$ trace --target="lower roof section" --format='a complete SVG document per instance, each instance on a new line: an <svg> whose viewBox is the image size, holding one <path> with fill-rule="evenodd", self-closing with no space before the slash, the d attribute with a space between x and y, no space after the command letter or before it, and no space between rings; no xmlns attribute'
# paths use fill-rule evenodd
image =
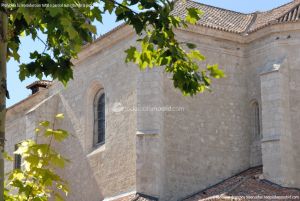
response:
<svg viewBox="0 0 300 201"><path fill-rule="evenodd" d="M300 200L300 189L295 189L285 188L278 185L272 183L263 179L262 174L262 167L256 167L247 170L220 183L185 199L184 201L201 201L216 200L220 201L227 200L287 200Z"/></svg>

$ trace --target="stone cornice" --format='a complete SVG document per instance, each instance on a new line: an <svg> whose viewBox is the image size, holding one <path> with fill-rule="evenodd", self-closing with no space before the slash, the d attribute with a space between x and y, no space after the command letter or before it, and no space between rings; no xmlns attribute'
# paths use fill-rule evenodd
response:
<svg viewBox="0 0 300 201"><path fill-rule="evenodd" d="M76 59L72 61L74 65L78 64L85 60L85 59L102 51L109 48L114 45L123 40L131 36L134 36L134 31L130 26L123 24L114 29L95 40L94 42L83 47L82 51L78 54L78 59Z"/></svg>
<svg viewBox="0 0 300 201"><path fill-rule="evenodd" d="M295 31L300 30L300 22L288 22L290 23L273 24L258 30L248 35L244 35L218 30L203 26L199 25L191 25L185 29L179 29L177 30L191 32L211 37L230 41L235 42L242 44L247 44L252 42L256 40L270 35L276 33L283 32ZM81 63L85 59L102 51L106 49L131 36L135 35L134 29L129 26L125 24L122 24L106 34L102 36L92 43L84 46L82 51L78 55L78 59L73 60L74 65Z"/></svg>
<svg viewBox="0 0 300 201"><path fill-rule="evenodd" d="M258 30L247 35L243 35L214 29L199 25L190 25L188 28L184 29L180 29L178 30L185 31L196 33L203 35L212 37L235 42L243 44L247 44L264 37L268 36L272 34L283 32L300 31L300 22L296 21L298 22L292 22L275 24L271 25L268 26Z"/></svg>
<svg viewBox="0 0 300 201"><path fill-rule="evenodd" d="M15 115L18 114L23 115L21 114L25 113L34 106L46 98L47 98L48 94L48 90L43 90L41 91L40 91L35 94L31 95L17 103L7 108L7 112L6 119L15 118Z"/></svg>

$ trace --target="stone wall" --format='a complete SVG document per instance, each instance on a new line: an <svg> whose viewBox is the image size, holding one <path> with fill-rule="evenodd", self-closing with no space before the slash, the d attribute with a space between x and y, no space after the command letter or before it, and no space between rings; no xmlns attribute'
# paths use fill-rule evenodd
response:
<svg viewBox="0 0 300 201"><path fill-rule="evenodd" d="M290 96L289 100L290 110L290 116L292 139L292 144L291 148L290 153L294 162L294 173L292 176L294 182L289 186L300 188L300 145L300 134L299 130L300 128L299 124L300 120L300 67L300 57L299 59L300 52L299 48L300 40L300 32L294 35L298 36L295 43L291 42L289 49L290 50L289 69L290 73L289 74L289 86L290 90L289 92ZM290 147L289 145L286 146Z"/></svg>
<svg viewBox="0 0 300 201"><path fill-rule="evenodd" d="M241 44L187 32L178 32L177 35L180 41L188 41L197 44L203 54L207 57L207 61L201 65L218 63L226 74L226 78L213 81L212 92L206 92L193 97L184 97L179 90L174 89L171 79L166 75L164 81L164 92L165 96L164 105L175 107L183 107L185 111L176 111L165 112L164 119L165 163L166 184L162 200L177 200L217 183L237 173L250 167L250 149L249 116L249 104L246 78L247 74L243 52L244 48Z"/></svg>
<svg viewBox="0 0 300 201"><path fill-rule="evenodd" d="M300 98L297 87L299 66L300 61L298 57L299 53L298 47L300 39L300 31L279 31L268 35L265 37L254 41L248 46L247 55L250 69L257 68L260 75L262 113L262 131L263 135L262 144L262 148L264 175L266 179L285 186L292 187L299 187L299 183L298 170L300 166L297 155L299 152L299 147L295 143L299 137L298 133L299 127L296 122L299 122L296 110L300 109L298 103ZM277 29L288 30L283 26L276 26ZM296 24L289 29L297 29Z"/></svg>
<svg viewBox="0 0 300 201"><path fill-rule="evenodd" d="M135 191L156 197L163 201L178 200L219 182L250 167L261 165L263 160L265 178L290 187L299 187L300 183L299 112L300 108L299 53L300 34L296 24L281 25L266 28L248 36L240 36L206 28L193 26L188 31L176 30L178 40L196 43L207 59L202 65L218 63L226 74L226 78L213 81L212 91L192 97L184 97L179 90L174 89L170 74L162 73L161 69L155 69L144 72L140 72L136 65L124 63L124 50L136 42L132 30L126 26L122 26L83 49L75 63L74 78L66 89L57 82L49 89L37 94L9 109L7 117L7 150L12 154L15 144L24 139L33 137L33 130L39 120L50 119L58 112L65 112L66 119L61 126L73 134L65 143L57 147L73 161L62 174L70 181L72 191L68 200L94 201ZM106 143L98 148L93 147L93 103L95 95L103 87L106 97ZM251 106L254 101L258 104L262 135L253 137L253 111ZM281 64L282 70L265 74L275 64ZM164 112L155 110L162 107L172 109ZM6 170L12 169L12 164L6 164ZM143 111L144 106L153 111ZM282 32L289 29L296 31ZM261 148L261 136L263 144Z"/></svg>
<svg viewBox="0 0 300 201"><path fill-rule="evenodd" d="M147 69L146 71L138 73L137 96L137 126L136 149L137 159L136 163L137 181L137 192L159 198L165 187L163 183L165 175L164 172L164 159L165 159L163 142L164 130L163 112L161 109L163 106L163 73L162 69L154 68L156 69Z"/></svg>
<svg viewBox="0 0 300 201"><path fill-rule="evenodd" d="M131 30L126 27L121 27L118 32L114 32L96 43L89 46L82 51L79 56L79 60L75 61L74 80L70 81L66 89L59 83L55 83L47 91L49 98L41 103L36 103L27 108L23 109L21 104L19 110L12 114L7 122L7 128L9 139L7 146L10 153L13 151L14 144L28 137L39 120L44 119L52 118L56 112L63 112L66 118L61 126L73 135L58 148L64 154L72 161L62 173L68 180L71 185L71 192L68 200L94 201L98 201L106 197L112 197L127 192L136 190L136 153L135 149L136 123L136 113L133 109L136 105L136 85L137 81L136 76L139 69L134 65L128 65L124 63L125 55L124 50L135 41ZM104 88L106 99L106 136L105 144L97 148L93 147L93 134L94 108L93 104L94 96L100 88ZM6 169L11 169L12 165ZM30 102L31 98L26 101Z"/></svg>
<svg viewBox="0 0 300 201"><path fill-rule="evenodd" d="M36 105L37 105L41 102L48 97L48 91L42 91L37 94L33 95L30 98L30 102L28 98L13 106L8 109L6 116L6 141L5 148L7 152L11 154L14 152L16 144L25 139L34 137L33 134L34 133L26 132L26 129L31 127L32 126L30 120L26 115L28 111ZM13 167L13 163L9 162L5 163L5 171L10 171Z"/></svg>

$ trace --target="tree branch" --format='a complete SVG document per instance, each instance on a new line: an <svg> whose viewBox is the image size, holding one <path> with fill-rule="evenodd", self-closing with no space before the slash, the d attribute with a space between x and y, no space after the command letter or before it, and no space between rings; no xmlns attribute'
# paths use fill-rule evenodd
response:
<svg viewBox="0 0 300 201"><path fill-rule="evenodd" d="M45 158L49 157L50 153L50 151L51 145L54 137L53 133L50 138L50 140L47 147L46 155L43 157ZM35 198L33 194L32 196L33 187L31 186L30 190L27 197L27 199L28 201L30 197L33 198ZM52 125L52 130L54 130L56 121L56 118L54 118L54 121ZM41 169L44 165L43 163L42 166L40 167ZM37 182L35 179L34 182ZM36 142L37 144L37 139ZM26 180L28 179L27 177Z"/></svg>
<svg viewBox="0 0 300 201"><path fill-rule="evenodd" d="M130 8L120 3L118 3L118 2L114 0L110 0L110 1L119 6L129 10L135 14L137 15L140 14Z"/></svg>
<svg viewBox="0 0 300 201"><path fill-rule="evenodd" d="M3 7L0 3L0 12L5 12L3 13L8 14L8 11L4 8L6 7Z"/></svg>
<svg viewBox="0 0 300 201"><path fill-rule="evenodd" d="M0 12L3 12L9 16L11 14L12 14L18 10L18 8L14 8L14 9L11 8L7 9L0 4Z"/></svg>
<svg viewBox="0 0 300 201"><path fill-rule="evenodd" d="M43 51L43 54L45 52L48 46L38 35L36 36L38 39L39 40L43 43L45 47Z"/></svg>

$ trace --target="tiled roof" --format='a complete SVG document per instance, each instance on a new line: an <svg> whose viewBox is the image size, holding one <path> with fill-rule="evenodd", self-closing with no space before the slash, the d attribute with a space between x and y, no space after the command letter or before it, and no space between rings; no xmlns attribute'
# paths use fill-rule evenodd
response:
<svg viewBox="0 0 300 201"><path fill-rule="evenodd" d="M113 200L116 201L155 201L159 200L157 198L153 198L149 196L137 193L138 194L134 194L130 195L120 198Z"/></svg>
<svg viewBox="0 0 300 201"><path fill-rule="evenodd" d="M188 0L187 1L183 1L179 0L175 5L174 12L174 14L183 18L186 16L186 8L190 8L192 7L197 8L203 11L204 13L200 20L197 23L197 24L211 28L237 33L241 33L245 31L250 23L254 15L250 14L245 14L228 10L207 5Z"/></svg>
<svg viewBox="0 0 300 201"><path fill-rule="evenodd" d="M271 24L275 24L281 22L287 22L291 21L289 17L286 20L285 16L287 15L288 17L294 9L299 7L300 3L300 0L295 0L291 2L274 9L265 12L257 13L257 17L254 24L251 27L249 31L250 32L252 32L267 26ZM296 15L298 13L295 13L295 17L294 16L293 20L298 20L299 18L299 12L297 16ZM282 16L284 18L281 20Z"/></svg>
<svg viewBox="0 0 300 201"><path fill-rule="evenodd" d="M212 187L198 193L184 200L185 201L198 201L202 200L209 201L216 200L220 201L227 200L276 200L280 201L293 200L300 200L300 189L294 189L284 188L272 183L262 179L262 170L261 166L256 168L253 168L246 171L222 182Z"/></svg>
<svg viewBox="0 0 300 201"><path fill-rule="evenodd" d="M300 16L300 5L298 5L292 9L288 12L279 18L278 19L277 21L279 22L294 21L298 20Z"/></svg>
<svg viewBox="0 0 300 201"><path fill-rule="evenodd" d="M183 18L186 16L186 8L194 7L204 11L204 13L200 20L196 23L199 25L228 32L240 34L245 34L253 32L258 30L271 24L288 22L295 21L299 20L300 16L300 10L299 6L300 4L300 0L295 0L291 2L277 8L264 12L258 12L247 14L237 12L199 3L189 0L184 1L178 0L175 5L175 10L174 8L173 14L179 16Z"/></svg>

